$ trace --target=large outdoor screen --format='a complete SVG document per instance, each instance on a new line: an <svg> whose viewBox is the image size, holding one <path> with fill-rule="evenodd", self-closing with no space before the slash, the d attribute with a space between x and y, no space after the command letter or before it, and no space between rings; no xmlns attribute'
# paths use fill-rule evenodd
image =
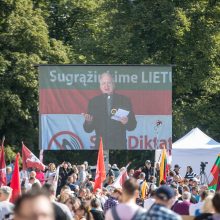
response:
<svg viewBox="0 0 220 220"><path fill-rule="evenodd" d="M39 93L40 139L40 149L49 150L91 150L98 149L101 137L104 149L150 150L158 149L162 145L171 150L172 136L172 67L168 65L61 65L39 65L39 83L40 89Z"/></svg>

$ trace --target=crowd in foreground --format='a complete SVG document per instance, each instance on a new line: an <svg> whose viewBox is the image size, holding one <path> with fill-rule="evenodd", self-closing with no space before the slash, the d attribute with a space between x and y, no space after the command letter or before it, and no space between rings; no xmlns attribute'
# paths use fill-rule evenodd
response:
<svg viewBox="0 0 220 220"><path fill-rule="evenodd" d="M119 174L119 170L116 164L109 168L106 180L103 185L102 189L98 189L94 190L94 178L89 167L87 162L78 166L65 162L60 166L58 182L55 181L57 172L55 164L49 164L47 170L43 172L38 169L32 169L28 171L20 171L22 194L13 205L9 202L12 191L10 187L10 173L14 166L7 166L7 178L8 186L2 186L0 189L0 219L29 220L35 219L78 220L105 220L103 219L112 220L131 220L135 219L156 220L164 219L178 220L185 216L192 216L192 219L199 220L211 219L213 220L220 219L220 192L208 189L207 184L201 184L197 175L193 171L191 166L187 167L186 175L182 178L179 172L180 168L177 164L167 172L168 174L165 180L159 181L158 167L154 169L151 165L151 161L147 160L142 168L136 169L130 169L121 187L114 184Z"/></svg>

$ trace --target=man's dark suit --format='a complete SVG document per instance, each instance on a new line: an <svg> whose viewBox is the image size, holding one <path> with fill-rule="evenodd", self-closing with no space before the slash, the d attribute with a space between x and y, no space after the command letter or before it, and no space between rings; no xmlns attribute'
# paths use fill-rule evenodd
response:
<svg viewBox="0 0 220 220"><path fill-rule="evenodd" d="M92 122L87 122L85 121L83 126L85 131L89 133L95 130L96 134L96 141L95 145L98 149L100 138L102 136L104 149L127 149L126 130L130 131L135 129L137 124L134 113L133 114L131 103L129 99L125 96L114 93L110 96L112 96L112 105L111 109L115 109L117 110L120 108L129 111L128 120L127 124L123 125L121 122L111 119L112 114L109 116L107 112L107 94L103 94L99 96L94 97L93 99L89 101L88 109L87 113L94 117L93 118Z"/></svg>

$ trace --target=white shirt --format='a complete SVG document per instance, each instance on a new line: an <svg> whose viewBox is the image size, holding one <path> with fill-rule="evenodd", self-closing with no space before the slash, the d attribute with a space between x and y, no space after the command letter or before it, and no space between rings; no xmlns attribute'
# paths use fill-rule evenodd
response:
<svg viewBox="0 0 220 220"><path fill-rule="evenodd" d="M189 215L194 216L199 216L197 215L201 214L201 209L203 206L204 202L202 201L199 202L195 204L191 204L189 207Z"/></svg>
<svg viewBox="0 0 220 220"><path fill-rule="evenodd" d="M7 201L1 201L0 204L0 219L3 219L5 216L6 215L10 213L12 213L14 206L13 204Z"/></svg>
<svg viewBox="0 0 220 220"><path fill-rule="evenodd" d="M147 212L155 202L155 199L151 197L145 200L144 201L144 207Z"/></svg>

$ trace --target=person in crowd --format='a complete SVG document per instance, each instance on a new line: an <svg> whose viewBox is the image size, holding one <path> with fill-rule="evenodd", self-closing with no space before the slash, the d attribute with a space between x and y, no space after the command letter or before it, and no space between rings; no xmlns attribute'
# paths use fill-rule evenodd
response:
<svg viewBox="0 0 220 220"><path fill-rule="evenodd" d="M201 191L200 194L200 200L199 202L195 204L191 204L189 208L189 214L192 216L197 216L201 214L201 210L204 204L204 202L205 198L209 195L209 191L207 190L203 190L205 191Z"/></svg>
<svg viewBox="0 0 220 220"><path fill-rule="evenodd" d="M171 185L174 181L174 179L175 173L172 171L170 171L166 179L166 181L167 185Z"/></svg>
<svg viewBox="0 0 220 220"><path fill-rule="evenodd" d="M191 179L189 179L189 180L188 186L191 193L192 190L192 186L193 188L194 184L193 178Z"/></svg>
<svg viewBox="0 0 220 220"><path fill-rule="evenodd" d="M90 100L88 106L88 110L86 114L81 114L84 116L85 120L83 127L86 132L90 133L95 130L96 136L95 145L98 149L100 142L100 137L102 137L103 142L103 146L108 149L127 149L126 130L131 131L135 129L137 124L130 100L129 98L119 94L115 93L115 85L114 80L111 74L107 73L103 73L100 77L100 89L102 93L101 95L97 96ZM119 108L128 111L128 115L123 117L118 120L111 119L112 117Z"/></svg>
<svg viewBox="0 0 220 220"><path fill-rule="evenodd" d="M180 174L180 169L181 167L177 164L175 164L174 167L173 171L175 175L177 175L179 179L183 179L182 178Z"/></svg>
<svg viewBox="0 0 220 220"><path fill-rule="evenodd" d="M131 179L126 180L123 185L122 188L122 203L118 204L118 205L113 207L107 211L105 218L107 220L112 220L121 219L132 220L139 219L145 212L145 210L136 204L136 198L138 197L139 191L139 185L135 179L133 178L129 178Z"/></svg>
<svg viewBox="0 0 220 220"><path fill-rule="evenodd" d="M214 212L215 214L215 209L213 203L213 199L214 195L208 195L205 199L203 205L201 209L201 214L200 214L194 218L196 219L194 220L212 220L214 219L213 216Z"/></svg>
<svg viewBox="0 0 220 220"><path fill-rule="evenodd" d="M79 171L76 165L73 165L72 168L72 172L78 176L79 172Z"/></svg>
<svg viewBox="0 0 220 220"><path fill-rule="evenodd" d="M87 174L86 179L82 185L81 186L81 187L89 189L91 191L93 191L94 185L94 181L91 174Z"/></svg>
<svg viewBox="0 0 220 220"><path fill-rule="evenodd" d="M18 169L21 171L19 171L20 177L21 186L23 189L25 193L26 190L26 186L28 185L29 179L29 174L27 170L23 170L22 168Z"/></svg>
<svg viewBox="0 0 220 220"><path fill-rule="evenodd" d="M104 210L104 205L108 198L108 193L109 193L107 189L108 188L103 187L101 191L101 189L96 189L95 196L97 198L100 200L102 209Z"/></svg>
<svg viewBox="0 0 220 220"><path fill-rule="evenodd" d="M133 177L134 173L134 169L130 169L128 173L128 177L130 178Z"/></svg>
<svg viewBox="0 0 220 220"><path fill-rule="evenodd" d="M145 173L143 172L141 172L138 180L137 181L138 185L139 183L139 191L140 199L144 200L148 195L149 189L148 185L145 178Z"/></svg>
<svg viewBox="0 0 220 220"><path fill-rule="evenodd" d="M93 217L90 211L89 212L89 207L86 206L85 202L82 202L78 209L76 210L75 215L75 219L78 220L93 220Z"/></svg>
<svg viewBox="0 0 220 220"><path fill-rule="evenodd" d="M183 191L184 181L184 179L179 179L178 181L177 190L178 188L178 193L182 195Z"/></svg>
<svg viewBox="0 0 220 220"><path fill-rule="evenodd" d="M182 195L179 194L178 189L174 188L173 189L175 193L174 201L171 207L171 210L173 210L173 209L177 203L181 202L183 201L179 199L182 199Z"/></svg>
<svg viewBox="0 0 220 220"><path fill-rule="evenodd" d="M189 192L190 194L190 190L189 185L183 185L183 186L182 190L183 188L182 194L185 192ZM190 202L190 203L194 204L197 203L195 199L195 197L194 199L191 195ZM182 197L179 199L182 200Z"/></svg>
<svg viewBox="0 0 220 220"><path fill-rule="evenodd" d="M120 173L120 170L118 166L116 165L118 164L113 164L111 168L114 174L114 177L117 178ZM121 169L122 169L122 168L121 167Z"/></svg>
<svg viewBox="0 0 220 220"><path fill-rule="evenodd" d="M97 198L93 198L91 201L91 209L90 211L94 219L95 220L104 220L105 218L103 210L102 211L100 200Z"/></svg>
<svg viewBox="0 0 220 220"><path fill-rule="evenodd" d="M36 180L37 178L42 186L45 182L45 180L44 173L39 169L35 169L36 175Z"/></svg>
<svg viewBox="0 0 220 220"><path fill-rule="evenodd" d="M150 195L149 196L149 197L144 200L144 208L147 212L155 202L155 198L156 190L152 190Z"/></svg>
<svg viewBox="0 0 220 220"><path fill-rule="evenodd" d="M166 185L166 181L165 180L161 180L160 185L161 186Z"/></svg>
<svg viewBox="0 0 220 220"><path fill-rule="evenodd" d="M106 187L113 184L115 179L114 176L108 176L107 181L108 182L104 183L104 187Z"/></svg>
<svg viewBox="0 0 220 220"><path fill-rule="evenodd" d="M81 188L80 187L79 192L77 197L82 201L84 201L86 199L87 193L86 188Z"/></svg>
<svg viewBox="0 0 220 220"><path fill-rule="evenodd" d="M54 183L54 179L56 174L56 165L54 163L50 163L48 166L48 169L45 174L45 179L46 183L52 184Z"/></svg>
<svg viewBox="0 0 220 220"><path fill-rule="evenodd" d="M72 195L73 195L73 193L70 189L69 187L68 189L62 190L61 191L61 192L57 200L58 202L63 203Z"/></svg>
<svg viewBox="0 0 220 220"><path fill-rule="evenodd" d="M182 218L177 214L170 209L173 203L174 198L175 194L174 190L170 187L166 185L163 185L156 190L155 197L155 202L148 211L145 215L145 219L148 220L152 219L163 220L181 220Z"/></svg>
<svg viewBox="0 0 220 220"><path fill-rule="evenodd" d="M142 167L139 167L138 169L134 171L133 178L138 179L140 174L142 171Z"/></svg>
<svg viewBox="0 0 220 220"><path fill-rule="evenodd" d="M220 193L218 190L214 196L212 200L212 202L215 212L213 216L212 217L213 220L219 220L220 218Z"/></svg>
<svg viewBox="0 0 220 220"><path fill-rule="evenodd" d="M198 186L193 186L191 190L191 194L194 199L195 199L196 203L198 203L200 199L199 190Z"/></svg>
<svg viewBox="0 0 220 220"><path fill-rule="evenodd" d="M137 183L139 184L144 182L143 181L145 180L145 173L143 172L142 171L137 179Z"/></svg>
<svg viewBox="0 0 220 220"><path fill-rule="evenodd" d="M172 210L177 213L181 215L189 215L189 208L191 204L190 201L191 196L190 192L184 192L182 195L182 200L184 201L180 202L179 202L174 205Z"/></svg>
<svg viewBox="0 0 220 220"><path fill-rule="evenodd" d="M150 177L154 175L154 169L151 165L151 161L150 160L146 160L145 163L144 167L142 168L142 172L146 173L145 174L145 178L148 183L150 178Z"/></svg>
<svg viewBox="0 0 220 220"><path fill-rule="evenodd" d="M70 187L71 190L75 192L75 191L77 184L77 176L74 172L71 176L68 176L66 185Z"/></svg>
<svg viewBox="0 0 220 220"><path fill-rule="evenodd" d="M60 165L59 174L59 178L58 183L57 194L59 194L61 189L66 183L68 176L70 176L73 172L73 171L69 165L68 162L63 162L61 166Z"/></svg>
<svg viewBox="0 0 220 220"><path fill-rule="evenodd" d="M12 213L14 206L10 201L9 203L12 193L12 189L8 186L2 186L0 189L0 219L4 219L5 216L11 213Z"/></svg>
<svg viewBox="0 0 220 220"><path fill-rule="evenodd" d="M120 189L114 189L113 193L109 197L106 201L104 205L104 213L106 213L108 209L109 209L119 204L119 201L121 197L122 193Z"/></svg>
<svg viewBox="0 0 220 220"><path fill-rule="evenodd" d="M11 166L7 166L6 169L6 175L7 185L10 186L10 184L12 176L13 171Z"/></svg>
<svg viewBox="0 0 220 220"><path fill-rule="evenodd" d="M80 186L85 182L87 175L87 173L85 169L85 165L83 163L82 166L81 164L79 168L78 181L78 185Z"/></svg>
<svg viewBox="0 0 220 220"><path fill-rule="evenodd" d="M34 179L34 183L36 183L40 185L41 187L41 185L40 181L36 178L36 174L37 175L35 171L34 170L30 172L29 179L32 177Z"/></svg>
<svg viewBox="0 0 220 220"><path fill-rule="evenodd" d="M74 212L74 208L75 198L73 195L69 195L69 197L65 200L63 204L65 204L69 209L72 215L73 218L75 214Z"/></svg>
<svg viewBox="0 0 220 220"><path fill-rule="evenodd" d="M42 188L42 192L47 195L49 196L50 201L51 201L55 216L55 220L72 220L72 214L68 207L66 205L56 201L56 191L54 186L50 184L46 183L45 183ZM70 197L69 195L68 199Z"/></svg>
<svg viewBox="0 0 220 220"><path fill-rule="evenodd" d="M187 166L187 168L186 173L184 178L187 179L194 179L192 178L196 177L196 173L194 173L192 167L191 166Z"/></svg>
<svg viewBox="0 0 220 220"><path fill-rule="evenodd" d="M30 192L28 193L23 195L16 201L14 209L14 220L38 219L43 220L55 220L54 212L53 207L51 203L49 198L42 192Z"/></svg>
<svg viewBox="0 0 220 220"><path fill-rule="evenodd" d="M111 164L108 164L108 171L106 177L113 176L115 177L115 174L113 169L112 168Z"/></svg>
<svg viewBox="0 0 220 220"><path fill-rule="evenodd" d="M156 189L157 188L156 183L157 180L155 176L151 176L149 179L148 186L148 196L152 195L151 194L151 191ZM163 183L166 184L166 182Z"/></svg>
<svg viewBox="0 0 220 220"><path fill-rule="evenodd" d="M35 179L34 177L30 177L28 181L27 183L26 181L25 188L26 193L27 192L31 190L32 188L33 183L34 185Z"/></svg>
<svg viewBox="0 0 220 220"><path fill-rule="evenodd" d="M89 172L89 168L88 161L84 161L83 164L85 166L85 170L88 174Z"/></svg>

